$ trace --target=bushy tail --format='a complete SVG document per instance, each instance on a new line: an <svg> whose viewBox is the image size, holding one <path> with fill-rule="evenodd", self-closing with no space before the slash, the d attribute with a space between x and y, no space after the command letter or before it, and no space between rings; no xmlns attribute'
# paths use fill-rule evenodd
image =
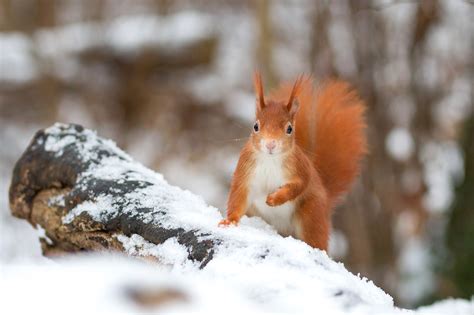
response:
<svg viewBox="0 0 474 315"><path fill-rule="evenodd" d="M351 184L359 172L359 166L361 158L367 151L367 141L365 133L366 124L364 118L365 105L356 92L347 82L333 80L323 83L319 88L315 89L311 77L304 77L297 98L300 103L300 108L296 118L296 142L304 150L315 166L329 194L330 200L335 201L349 190ZM272 97L283 100L288 97L292 84L281 87L272 93Z"/></svg>

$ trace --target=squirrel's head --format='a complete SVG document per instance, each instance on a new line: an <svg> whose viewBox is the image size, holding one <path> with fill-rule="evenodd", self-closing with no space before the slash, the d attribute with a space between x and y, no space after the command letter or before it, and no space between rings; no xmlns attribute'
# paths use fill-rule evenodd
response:
<svg viewBox="0 0 474 315"><path fill-rule="evenodd" d="M302 81L302 77L297 79L286 102L276 101L270 99L265 100L263 92L262 80L260 75L257 71L254 76L254 84L257 96L256 103L256 121L254 125L251 137L254 148L260 152L271 155L277 155L287 152L292 149L295 140L295 118L299 105L297 98L298 92Z"/></svg>

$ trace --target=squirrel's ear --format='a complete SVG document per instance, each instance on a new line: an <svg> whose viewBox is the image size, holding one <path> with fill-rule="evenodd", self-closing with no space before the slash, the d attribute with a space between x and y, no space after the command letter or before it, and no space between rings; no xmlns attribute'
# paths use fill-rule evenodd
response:
<svg viewBox="0 0 474 315"><path fill-rule="evenodd" d="M300 91L301 84L303 80L303 76L301 75L296 80L291 92L290 97L288 101L286 106L288 111L292 117L296 114L297 111L299 106L299 101L298 103L297 97Z"/></svg>
<svg viewBox="0 0 474 315"><path fill-rule="evenodd" d="M260 73L257 71L255 71L254 76L254 86L257 99L256 102L257 106L257 110L262 110L265 106L264 96L263 91L262 81Z"/></svg>
<svg viewBox="0 0 474 315"><path fill-rule="evenodd" d="M289 106L289 110L288 108L291 117L293 118L297 112L299 108L299 103L298 99L295 98L292 102L291 106Z"/></svg>

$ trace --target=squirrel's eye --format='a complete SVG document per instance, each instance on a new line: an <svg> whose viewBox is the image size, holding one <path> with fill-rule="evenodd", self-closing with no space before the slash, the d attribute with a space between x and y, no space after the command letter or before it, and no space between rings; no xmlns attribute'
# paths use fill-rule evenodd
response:
<svg viewBox="0 0 474 315"><path fill-rule="evenodd" d="M286 132L289 136L293 131L293 128L291 124L290 123L287 127Z"/></svg>
<svg viewBox="0 0 474 315"><path fill-rule="evenodd" d="M258 122L256 122L253 127L254 131L257 132L259 131L259 126Z"/></svg>

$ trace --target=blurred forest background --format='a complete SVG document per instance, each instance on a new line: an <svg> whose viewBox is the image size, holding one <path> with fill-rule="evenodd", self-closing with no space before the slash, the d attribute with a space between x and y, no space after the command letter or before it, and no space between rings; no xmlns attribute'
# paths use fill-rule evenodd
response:
<svg viewBox="0 0 474 315"><path fill-rule="evenodd" d="M278 1L104 0L0 0L0 263L10 263L21 260L41 260L37 231L9 215L7 191L13 166L35 131L58 121L79 123L113 139L140 162L164 174L169 181L203 196L208 203L224 210L230 178L240 150L253 125L254 103L251 78L254 68L262 70L267 90L282 80L292 80L301 72L311 73L318 81L331 76L351 81L368 103L370 155L364 162L363 173L344 204L335 212L330 254L354 272L367 277L390 293L400 306L415 306L450 296L470 298L474 292L474 3L466 0L387 1L377 0L343 1L282 0Z"/></svg>

